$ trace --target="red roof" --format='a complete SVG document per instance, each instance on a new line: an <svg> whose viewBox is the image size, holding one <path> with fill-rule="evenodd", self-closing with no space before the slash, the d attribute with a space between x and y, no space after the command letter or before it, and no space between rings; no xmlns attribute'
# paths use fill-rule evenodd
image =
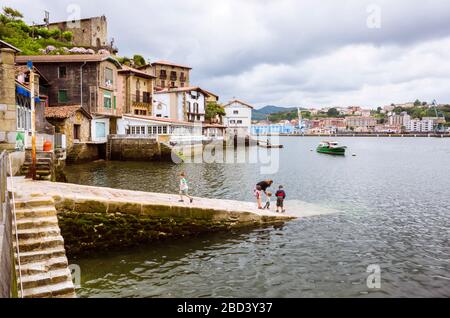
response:
<svg viewBox="0 0 450 318"><path fill-rule="evenodd" d="M189 87L170 88L168 88L156 91L155 94L162 94L176 92L182 92L197 91L202 93L206 95L210 95L210 93L204 90L197 86L191 86Z"/></svg>
<svg viewBox="0 0 450 318"><path fill-rule="evenodd" d="M154 75L147 73L138 69L136 69L126 65L122 65L122 70L117 71L122 74L127 73L133 73L134 75L146 78L156 78Z"/></svg>
<svg viewBox="0 0 450 318"><path fill-rule="evenodd" d="M190 122L183 121L166 118L157 117L149 116L138 115L126 114L128 115L123 115L123 117L127 117L132 118L147 120L158 121L168 123L177 124L190 125L194 125L194 123Z"/></svg>
<svg viewBox="0 0 450 318"><path fill-rule="evenodd" d="M45 110L45 118L64 119L69 118L75 114L76 112L81 111L86 117L90 119L92 118L89 114L84 108L79 105L72 105L68 106L62 106L46 107Z"/></svg>
<svg viewBox="0 0 450 318"><path fill-rule="evenodd" d="M192 69L191 67L179 64L178 64L163 60L162 60L151 63L154 65L163 65L177 67L188 69Z"/></svg>

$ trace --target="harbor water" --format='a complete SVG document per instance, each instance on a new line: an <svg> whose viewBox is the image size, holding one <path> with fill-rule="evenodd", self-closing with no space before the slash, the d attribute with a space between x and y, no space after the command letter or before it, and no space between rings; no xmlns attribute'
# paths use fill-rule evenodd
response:
<svg viewBox="0 0 450 318"><path fill-rule="evenodd" d="M288 209L302 209L307 203L325 211L322 215L303 218L287 223L284 227L205 235L200 237L164 242L158 242L136 248L116 251L99 251L94 255L71 259L70 263L79 265L81 270L81 288L76 291L80 297L450 297L450 138L335 138L340 144L348 146L347 155L339 157L316 153L315 148L323 138L309 137L283 137L278 140L285 148L268 150L277 161L274 173L267 173L262 169L263 163L209 163L175 164L167 162L98 162L67 166L66 171L69 182L82 184L144 191L178 193L178 173L185 171L193 196L252 201L255 182L269 178L274 180L274 192L281 183L286 190ZM371 283L374 268L379 270L379 285Z"/></svg>

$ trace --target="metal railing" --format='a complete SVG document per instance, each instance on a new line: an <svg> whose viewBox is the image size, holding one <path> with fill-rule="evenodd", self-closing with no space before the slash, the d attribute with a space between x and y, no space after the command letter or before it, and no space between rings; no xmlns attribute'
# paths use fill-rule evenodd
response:
<svg viewBox="0 0 450 318"><path fill-rule="evenodd" d="M15 198L14 191L11 191L12 195L9 195L8 184L8 176L12 176L12 165L8 152L4 151L0 154L0 230L2 246L0 246L0 297L3 298L13 297L16 289L16 274L15 265L17 259L20 286L20 296L23 297L23 289L21 268L19 242L18 238L17 221L15 210ZM10 177L10 185L13 189L13 181ZM13 239L15 239L16 246L14 251ZM16 253L16 259L13 253Z"/></svg>

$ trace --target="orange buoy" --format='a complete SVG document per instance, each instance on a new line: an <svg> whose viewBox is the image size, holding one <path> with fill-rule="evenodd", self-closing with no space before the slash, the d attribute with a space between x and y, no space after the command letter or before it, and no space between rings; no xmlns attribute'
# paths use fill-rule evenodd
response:
<svg viewBox="0 0 450 318"><path fill-rule="evenodd" d="M50 141L46 140L43 145L43 151L47 152L52 151L52 143Z"/></svg>

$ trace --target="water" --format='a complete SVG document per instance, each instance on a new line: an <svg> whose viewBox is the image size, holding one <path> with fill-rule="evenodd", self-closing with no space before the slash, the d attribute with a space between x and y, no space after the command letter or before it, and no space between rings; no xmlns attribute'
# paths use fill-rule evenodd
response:
<svg viewBox="0 0 450 318"><path fill-rule="evenodd" d="M319 142L320 138L280 138L285 149L272 151L280 156L280 169L275 175L261 175L260 164L194 164L98 162L68 167L67 171L70 182L135 190L176 193L178 188L177 174L182 170L187 172L194 195L226 199L253 200L251 189L256 182L269 177L284 185L291 205L299 200L327 209L331 208L339 212L295 220L282 227L203 236L199 238L155 244L125 251L108 252L70 261L81 266L83 287L77 291L80 297L450 297L450 173L450 139L412 138L336 138L349 147L347 157L336 157L318 154L313 150ZM381 268L381 289L369 289L366 282L368 266L376 264Z"/></svg>

